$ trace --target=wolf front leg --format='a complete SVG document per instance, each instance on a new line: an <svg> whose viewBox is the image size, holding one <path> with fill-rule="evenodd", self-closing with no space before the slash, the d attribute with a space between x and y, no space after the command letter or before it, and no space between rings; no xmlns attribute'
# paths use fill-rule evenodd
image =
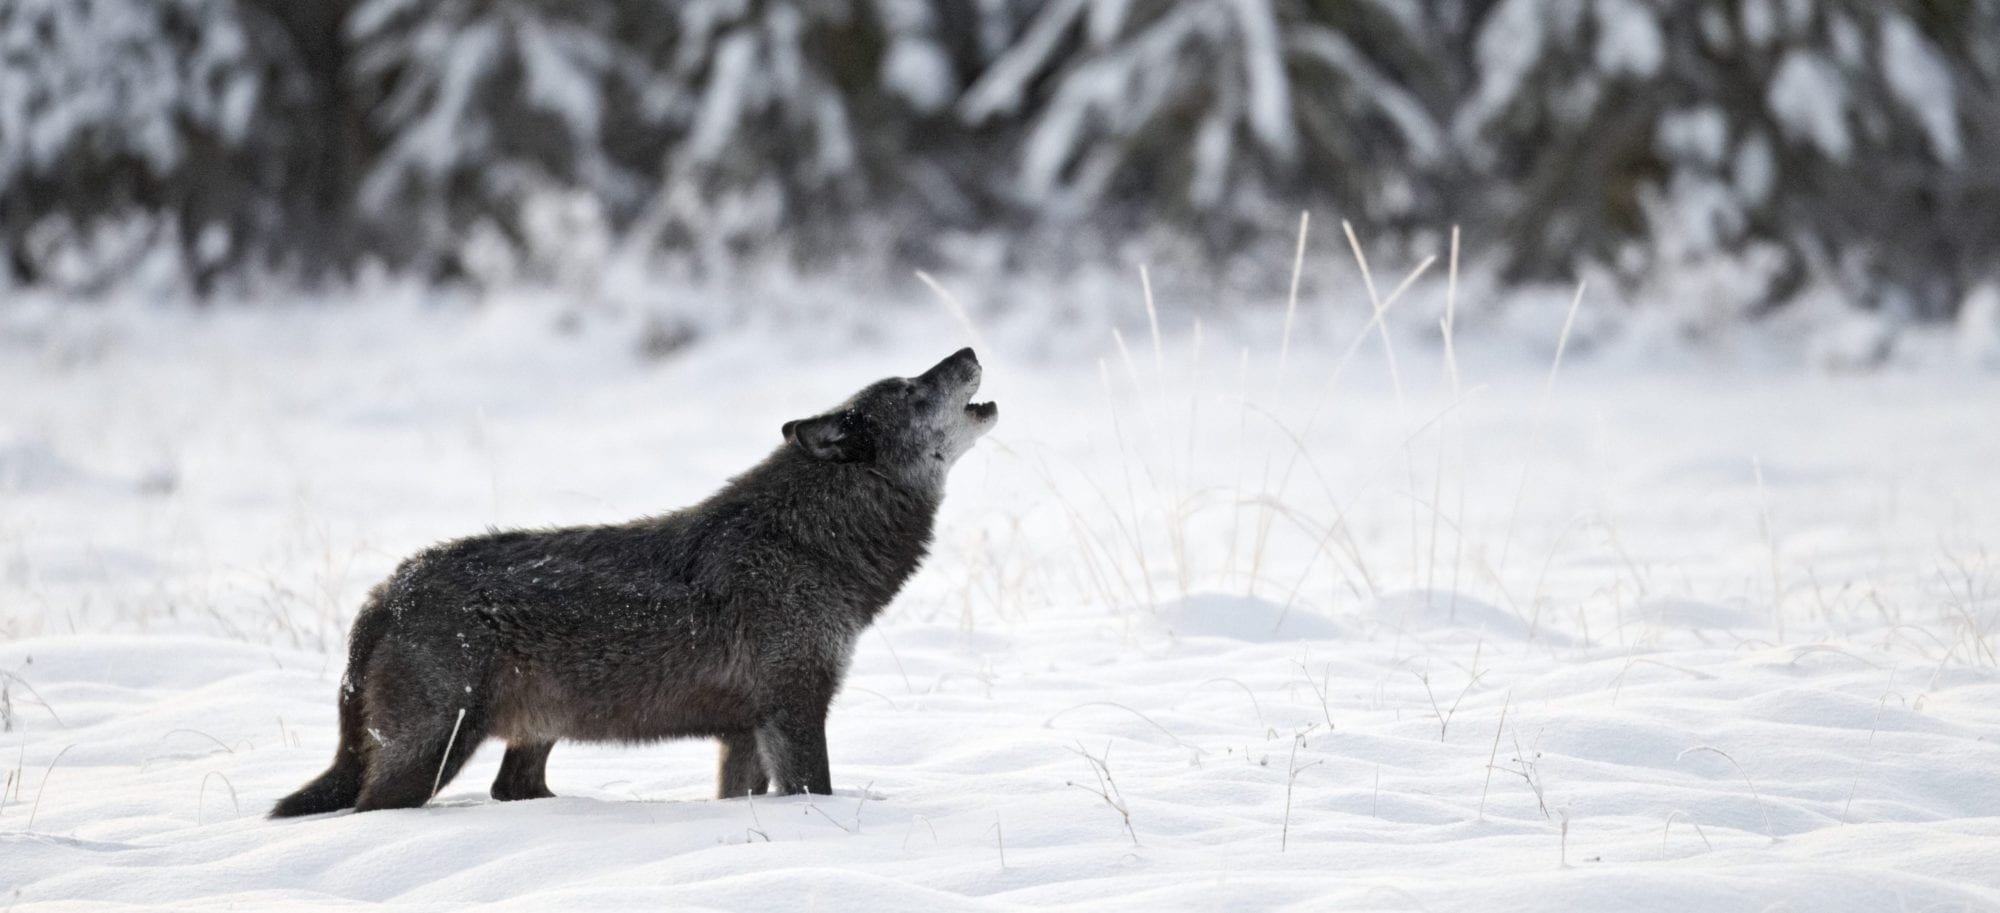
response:
<svg viewBox="0 0 2000 913"><path fill-rule="evenodd" d="M768 791L769 777L759 749L756 733L747 731L722 736L718 769L718 797L723 799L741 797L751 794L762 795Z"/></svg>
<svg viewBox="0 0 2000 913"><path fill-rule="evenodd" d="M826 795L832 794L830 767L825 730L826 709L783 711L772 715L757 729L757 742L775 789L780 795L791 795L803 792Z"/></svg>

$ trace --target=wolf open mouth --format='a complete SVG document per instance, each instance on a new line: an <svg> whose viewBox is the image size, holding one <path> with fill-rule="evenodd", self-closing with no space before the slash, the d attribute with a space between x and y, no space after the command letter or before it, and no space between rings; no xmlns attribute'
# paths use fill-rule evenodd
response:
<svg viewBox="0 0 2000 913"><path fill-rule="evenodd" d="M992 420L997 414L997 404L991 400L986 402L968 402L964 407L965 415L976 422L984 423ZM974 371L969 387L963 393L968 401L978 391L982 378L982 372L978 371L976 361Z"/></svg>

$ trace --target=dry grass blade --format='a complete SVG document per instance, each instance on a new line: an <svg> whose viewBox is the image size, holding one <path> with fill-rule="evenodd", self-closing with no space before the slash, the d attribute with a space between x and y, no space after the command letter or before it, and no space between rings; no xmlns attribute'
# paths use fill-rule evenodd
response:
<svg viewBox="0 0 2000 913"><path fill-rule="evenodd" d="M465 708L459 708L446 746L441 758L430 795L434 798L443 784L442 776L448 765L455 742L466 713Z"/></svg>
<svg viewBox="0 0 2000 913"><path fill-rule="evenodd" d="M1053 728L1053 724L1058 718L1075 711L1092 707L1108 707L1122 710L1140 719L1165 735L1177 745L1193 751L1198 755L1206 753L1198 747L1181 739L1149 716L1124 704L1110 701L1091 701L1067 708L1052 715L1044 721L1044 728Z"/></svg>
<svg viewBox="0 0 2000 913"><path fill-rule="evenodd" d="M40 804L45 793L54 768L63 756L76 745L72 743L59 750L46 767L43 781L38 788L37 795L24 829L31 830L38 814Z"/></svg>
<svg viewBox="0 0 2000 913"><path fill-rule="evenodd" d="M1312 728L1309 724L1308 728L1294 735L1287 767L1286 797L1281 830L1281 854L1288 849L1289 825L1294 787L1299 774L1308 769L1320 765L1323 761L1314 761L1301 768L1296 762L1297 751Z"/></svg>
<svg viewBox="0 0 2000 913"><path fill-rule="evenodd" d="M1282 379L1286 369L1293 330L1308 234L1310 218L1310 211L1301 211L1294 261L1285 310L1277 372L1278 377Z"/></svg>
<svg viewBox="0 0 2000 913"><path fill-rule="evenodd" d="M961 302L937 280L926 271L915 271L916 277L932 290L950 314L965 332L972 345L983 351L987 350L984 340Z"/></svg>
<svg viewBox="0 0 2000 913"><path fill-rule="evenodd" d="M1709 746L1704 745L1691 747L1682 751L1676 756L1676 760L1681 760L1692 754L1700 752L1709 752L1720 756L1729 762L1743 779L1755 799L1764 819L1767 837L1774 843L1778 842L1768 806L1754 782L1742 765L1732 756L1723 750Z"/></svg>
<svg viewBox="0 0 2000 913"><path fill-rule="evenodd" d="M0 677L12 683L20 686L51 718L59 727L68 728L50 704L22 677L14 673L0 670Z"/></svg>
<svg viewBox="0 0 2000 913"><path fill-rule="evenodd" d="M204 777L198 790L197 809L197 826L203 825L202 816L205 806L205 794L206 786L211 778L220 778L228 790L234 814L241 816L240 804L237 792L228 777L220 771L209 771Z"/></svg>
<svg viewBox="0 0 2000 913"><path fill-rule="evenodd" d="M1503 703L1503 708L1496 728L1494 740L1490 751L1486 774L1477 811L1477 820L1484 821L1483 815L1495 762L1497 758L1497 751L1505 726L1507 715L1511 706L1511 687Z"/></svg>
<svg viewBox="0 0 2000 913"><path fill-rule="evenodd" d="M1140 842L1136 834L1128 806L1117 786L1108 765L1109 747L1108 743L1102 757L1094 756L1087 752L1080 742L1071 750L1089 763L1096 782L1095 790L1088 785L1070 781L1065 784L1098 795L1106 805L1118 813L1124 827L1134 846L1139 846Z"/></svg>

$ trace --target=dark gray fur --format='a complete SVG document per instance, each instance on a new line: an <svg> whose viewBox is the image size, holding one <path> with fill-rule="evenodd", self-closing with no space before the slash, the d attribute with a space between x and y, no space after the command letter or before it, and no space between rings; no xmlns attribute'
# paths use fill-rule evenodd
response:
<svg viewBox="0 0 2000 913"><path fill-rule="evenodd" d="M488 737L509 743L491 794L501 800L549 797L544 768L557 740L644 742L680 737L715 737L722 742L717 794L832 792L824 724L856 638L891 600L925 556L948 469L998 417L994 405L967 403L981 377L976 357L966 348L916 378L879 381L828 413L784 424L785 444L700 505L616 526L500 532L440 544L404 563L372 593L354 622L339 700L340 742L329 770L275 806L273 817L422 806Z"/></svg>

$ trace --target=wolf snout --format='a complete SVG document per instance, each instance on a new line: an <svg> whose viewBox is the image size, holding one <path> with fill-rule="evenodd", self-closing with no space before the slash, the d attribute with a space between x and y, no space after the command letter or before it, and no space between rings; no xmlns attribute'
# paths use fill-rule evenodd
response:
<svg viewBox="0 0 2000 913"><path fill-rule="evenodd" d="M945 358L933 371L954 371L962 374L966 373L977 374L981 366L973 347L964 347Z"/></svg>
<svg viewBox="0 0 2000 913"><path fill-rule="evenodd" d="M920 382L949 384L976 388L982 373L981 367L973 348L965 347L942 360L918 378Z"/></svg>

